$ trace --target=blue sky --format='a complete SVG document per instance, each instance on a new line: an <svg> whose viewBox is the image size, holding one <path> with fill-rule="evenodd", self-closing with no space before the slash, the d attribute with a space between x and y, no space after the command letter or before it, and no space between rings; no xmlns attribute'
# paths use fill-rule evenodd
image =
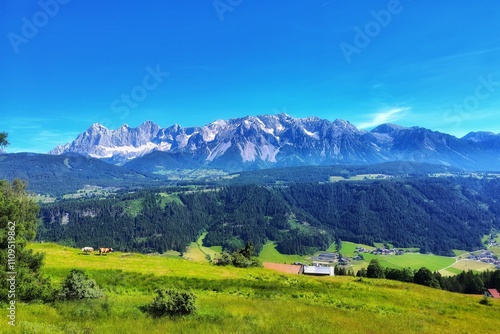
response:
<svg viewBox="0 0 500 334"><path fill-rule="evenodd" d="M359 1L345 0L250 1L246 0L152 0L145 3L125 2L62 0L21 1L0 0L0 131L8 131L11 144L6 152L47 152L58 144L69 142L93 123L99 122L114 130L124 123L134 127L149 119L164 127L177 123L185 126L204 125L214 120L283 112L295 117L316 116L332 120L340 117L367 131L378 124L389 122L407 126L421 126L461 137L470 131L500 132L500 2L496 0L471 1L461 0L426 1L422 0Z"/></svg>

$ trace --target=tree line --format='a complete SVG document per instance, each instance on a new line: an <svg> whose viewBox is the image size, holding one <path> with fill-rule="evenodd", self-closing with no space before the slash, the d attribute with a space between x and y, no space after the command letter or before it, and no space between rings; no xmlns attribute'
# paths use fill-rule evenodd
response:
<svg viewBox="0 0 500 334"><path fill-rule="evenodd" d="M413 283L439 289L466 294L482 294L485 289L498 289L500 292L500 270L479 272L468 271L464 271L457 275L453 276L443 276L438 272L433 272L424 266L418 270L414 270L408 267L400 269L392 268L384 268L377 259L372 259L367 268L361 268L356 274L357 277L361 277L387 279L410 283ZM341 266L335 266L335 275L347 275L354 276L352 269L346 269Z"/></svg>

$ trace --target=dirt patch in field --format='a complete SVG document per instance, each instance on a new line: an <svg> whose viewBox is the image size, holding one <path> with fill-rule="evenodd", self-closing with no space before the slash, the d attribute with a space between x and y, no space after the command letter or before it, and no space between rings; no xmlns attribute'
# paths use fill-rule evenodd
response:
<svg viewBox="0 0 500 334"><path fill-rule="evenodd" d="M264 268L275 270L281 272L292 274L299 274L301 270L301 266L299 265L291 265L275 263L265 262L263 264Z"/></svg>

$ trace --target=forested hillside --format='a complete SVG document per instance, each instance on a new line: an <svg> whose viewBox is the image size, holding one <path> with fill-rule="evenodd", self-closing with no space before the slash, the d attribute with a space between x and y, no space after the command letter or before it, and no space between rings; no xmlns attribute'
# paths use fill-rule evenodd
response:
<svg viewBox="0 0 500 334"><path fill-rule="evenodd" d="M306 183L283 186L230 186L219 188L169 188L117 194L111 198L96 200L69 200L43 205L41 211L41 223L37 236L38 240L55 241L76 246L106 246L125 251L162 252L171 249L181 251L204 232L208 232L204 241L206 245L221 245L229 251L241 248L246 241L251 241L259 252L267 240L275 241L280 252L288 254L305 254L327 248L335 239L370 244L377 242L390 243L397 247L418 247L423 251L450 256L453 249L475 250L482 247L481 237L489 233L493 226L500 228L500 206L498 202L500 191L500 181L496 179L454 178L414 178L402 180L355 181L318 184Z"/></svg>
<svg viewBox="0 0 500 334"><path fill-rule="evenodd" d="M116 187L125 188L156 185L157 181L151 176L132 171L123 167L116 166L97 159L81 156L77 154L52 155L28 153L0 154L0 178L12 181L17 178L28 181L28 190L40 194L61 197L65 194L75 192L87 185L106 187Z"/></svg>
<svg viewBox="0 0 500 334"><path fill-rule="evenodd" d="M292 185L282 191L285 199L291 205L310 214L319 221L328 226L329 230L335 231L337 238L367 244L378 242L387 242L399 247L419 247L423 253L429 252L446 255L451 253L451 249L476 249L481 247L480 237L489 232L492 224L498 223L495 209L487 209L490 204L497 205L496 201L474 192L449 180L427 178L400 182L369 182L353 184L343 183L316 185ZM483 183L497 188L492 181Z"/></svg>

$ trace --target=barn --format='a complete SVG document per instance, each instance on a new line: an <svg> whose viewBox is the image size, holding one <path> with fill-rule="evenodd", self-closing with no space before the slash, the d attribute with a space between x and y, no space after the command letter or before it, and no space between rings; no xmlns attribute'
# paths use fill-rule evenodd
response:
<svg viewBox="0 0 500 334"><path fill-rule="evenodd" d="M326 266L308 266L304 265L303 268L303 274L305 275L326 276L334 276L334 267Z"/></svg>
<svg viewBox="0 0 500 334"><path fill-rule="evenodd" d="M484 294L487 298L488 297L496 299L500 299L500 292L498 290L494 289L487 289Z"/></svg>

